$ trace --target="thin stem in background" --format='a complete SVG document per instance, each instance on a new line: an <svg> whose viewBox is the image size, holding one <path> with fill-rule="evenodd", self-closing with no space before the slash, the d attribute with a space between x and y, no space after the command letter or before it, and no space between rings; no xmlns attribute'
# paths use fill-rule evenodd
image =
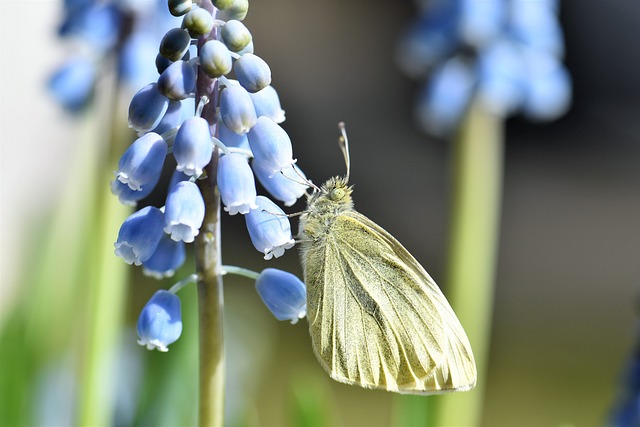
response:
<svg viewBox="0 0 640 427"><path fill-rule="evenodd" d="M204 199L206 210L203 224L195 242L196 269L199 279L197 283L198 295L199 339L199 426L219 426L223 425L224 415L224 399L225 357L223 327L223 290L221 252L220 211L220 198L217 186L217 169L219 149L215 147L211 161L204 170L206 178L196 181ZM217 119L216 108L218 96L218 82L203 73L202 69L198 69L196 100L206 95L210 101L203 109L202 116L209 122L212 136L217 136ZM208 40L217 39L217 30L214 28L209 35L198 40L198 50ZM200 7L214 14L214 9L210 0L200 1Z"/></svg>
<svg viewBox="0 0 640 427"><path fill-rule="evenodd" d="M499 235L503 166L503 119L486 111L476 102L471 107L464 121L454 149L453 182L454 180L451 232L446 294L469 338L478 369L478 378L476 388L470 392L450 394L438 397L437 420L436 425L448 426L453 425L476 426L481 425L491 328L494 287Z"/></svg>

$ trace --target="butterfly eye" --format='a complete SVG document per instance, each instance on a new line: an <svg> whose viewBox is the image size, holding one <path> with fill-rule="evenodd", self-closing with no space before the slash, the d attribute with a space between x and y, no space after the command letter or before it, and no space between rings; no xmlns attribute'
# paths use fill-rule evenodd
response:
<svg viewBox="0 0 640 427"><path fill-rule="evenodd" d="M345 192L343 188L334 188L330 193L330 198L335 201L341 200L345 195Z"/></svg>

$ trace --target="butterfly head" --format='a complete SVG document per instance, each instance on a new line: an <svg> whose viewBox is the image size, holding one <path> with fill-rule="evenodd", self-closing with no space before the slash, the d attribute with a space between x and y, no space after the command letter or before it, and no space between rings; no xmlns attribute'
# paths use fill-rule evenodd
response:
<svg viewBox="0 0 640 427"><path fill-rule="evenodd" d="M353 207L353 203L351 195L353 191L353 187L348 185L346 177L333 177L326 181L319 190L310 195L308 202L309 206L321 209L325 208L332 211L338 211L351 209Z"/></svg>

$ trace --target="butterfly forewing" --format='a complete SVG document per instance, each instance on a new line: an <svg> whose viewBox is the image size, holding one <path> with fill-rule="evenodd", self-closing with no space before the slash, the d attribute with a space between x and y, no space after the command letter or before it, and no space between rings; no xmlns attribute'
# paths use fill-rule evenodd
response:
<svg viewBox="0 0 640 427"><path fill-rule="evenodd" d="M346 383L407 393L434 393L471 389L475 383L476 371L472 353L465 333L447 301L429 275L399 242L377 224L355 211L346 211L337 215L330 224L325 237L308 246L303 253L303 263L308 291L308 316L314 349L321 363L334 379Z"/></svg>

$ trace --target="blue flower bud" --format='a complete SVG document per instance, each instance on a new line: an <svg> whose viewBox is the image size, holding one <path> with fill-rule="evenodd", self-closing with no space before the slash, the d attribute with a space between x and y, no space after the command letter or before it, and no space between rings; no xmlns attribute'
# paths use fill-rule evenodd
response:
<svg viewBox="0 0 640 427"><path fill-rule="evenodd" d="M225 88L222 92L220 102L220 113L223 121L228 128L234 132L240 134L246 134L256 122L257 116L252 102L248 92L241 86L232 85Z"/></svg>
<svg viewBox="0 0 640 427"><path fill-rule="evenodd" d="M233 19L241 21L246 17L248 10L249 5L248 0L233 0L229 6L225 0L225 7L218 11L217 18L218 19L226 21Z"/></svg>
<svg viewBox="0 0 640 427"><path fill-rule="evenodd" d="M53 97L65 108L73 112L77 112L86 106L89 102L93 94L96 75L95 65L89 60L83 57L78 57L72 59L67 62L51 76L48 82L48 88Z"/></svg>
<svg viewBox="0 0 640 427"><path fill-rule="evenodd" d="M183 27L187 29L192 38L197 38L201 36L209 34L213 28L214 24L214 20L210 12L203 8L194 8L185 15L183 21Z"/></svg>
<svg viewBox="0 0 640 427"><path fill-rule="evenodd" d="M152 130L159 124L167 110L169 105L169 99L158 91L156 83L151 83L138 91L133 97L129 106L129 113L128 118L129 122L129 126L139 133L143 133Z"/></svg>
<svg viewBox="0 0 640 427"><path fill-rule="evenodd" d="M138 319L137 326L137 330L139 338L138 344L145 346L150 350L157 349L163 352L169 351L167 346L173 343L180 337L182 330L182 326L180 300L175 294L165 290L158 290L145 305L142 310Z"/></svg>
<svg viewBox="0 0 640 427"><path fill-rule="evenodd" d="M184 181L189 181L191 177L187 175L180 171L176 170L175 170L172 175L170 179L170 182L168 188L170 189L174 187L177 183Z"/></svg>
<svg viewBox="0 0 640 427"><path fill-rule="evenodd" d="M208 122L204 119L200 117L192 117L184 121L175 137L173 148L173 153L177 163L176 169L190 176L195 175L201 175L205 166L211 161L213 150L213 146Z"/></svg>
<svg viewBox="0 0 640 427"><path fill-rule="evenodd" d="M160 42L159 53L164 57L172 61L177 61L181 59L189 49L191 42L191 38L186 30L181 28L173 28L166 33Z"/></svg>
<svg viewBox="0 0 640 427"><path fill-rule="evenodd" d="M182 181L171 188L167 197L165 206L164 223L164 232L170 235L173 240L177 241L181 240L187 243L193 242L198 234L203 222L205 211L205 207L203 198L196 184L189 181Z"/></svg>
<svg viewBox="0 0 640 427"><path fill-rule="evenodd" d="M252 53L246 53L236 60L233 68L240 85L250 92L255 92L259 91L267 86L271 83L271 71L268 65L263 59Z"/></svg>
<svg viewBox="0 0 640 427"><path fill-rule="evenodd" d="M221 38L225 45L233 52L238 52L244 49L252 40L251 34L245 25L237 20L228 20L221 30Z"/></svg>
<svg viewBox="0 0 640 427"><path fill-rule="evenodd" d="M424 129L438 136L442 136L455 129L463 115L470 101L472 89L475 82L475 77L467 64L462 60L455 58L448 61L435 71L426 89L418 101L417 112L418 119Z"/></svg>
<svg viewBox="0 0 640 427"><path fill-rule="evenodd" d="M142 187L157 182L161 173L167 151L167 144L161 136L152 132L150 132L135 140L131 145L124 153L119 162L119 168L115 173L117 179L121 182L128 185L132 190L141 191Z"/></svg>
<svg viewBox="0 0 640 427"><path fill-rule="evenodd" d="M148 64L154 61L156 53L155 52L157 45L157 37L148 33L136 32L122 42L122 46L118 51L119 56L118 67L119 76L128 88L138 88L142 87L150 81L156 80L158 76L155 70ZM168 60L167 66L171 63Z"/></svg>
<svg viewBox="0 0 640 427"><path fill-rule="evenodd" d="M151 206L147 206L129 216L124 222L120 228L117 240L114 245L116 255L124 259L127 264L131 264L140 265L151 257L155 251L162 236L162 228L164 221L163 213L158 209Z"/></svg>
<svg viewBox="0 0 640 427"><path fill-rule="evenodd" d="M282 170L282 172L271 175L269 170L265 169L261 163L253 161L252 166L255 174L261 184L274 198L283 202L285 206L292 206L301 196L305 194L308 185L302 184L306 178L303 172L295 165L289 167Z"/></svg>
<svg viewBox="0 0 640 427"><path fill-rule="evenodd" d="M254 155L254 162L261 163L261 167L268 171L272 175L290 166L295 162L292 157L292 148L291 141L285 130L268 117L263 116L258 118L255 124L248 133L248 138L251 149Z"/></svg>
<svg viewBox="0 0 640 427"><path fill-rule="evenodd" d="M144 274L155 278L160 279L173 276L176 270L182 266L186 259L186 251L184 242L172 240L164 233L154 253L150 258L142 263Z"/></svg>
<svg viewBox="0 0 640 427"><path fill-rule="evenodd" d="M471 46L480 47L484 46L498 38L503 30L503 26L508 6L505 2L499 1L490 1L462 0L460 4L459 30L464 41Z"/></svg>
<svg viewBox="0 0 640 427"><path fill-rule="evenodd" d="M275 123L282 123L285 119L285 112L281 107L279 97L275 89L270 85L259 91L249 94L254 105L257 117L264 116L271 118Z"/></svg>
<svg viewBox="0 0 640 427"><path fill-rule="evenodd" d="M220 77L229 73L232 68L232 59L228 48L221 42L217 40L209 40L201 47L199 54L200 65L205 73L212 78Z"/></svg>
<svg viewBox="0 0 640 427"><path fill-rule="evenodd" d="M255 185L254 176L246 158L239 154L235 153L231 153L221 157L218 164L217 181L221 198L225 206L224 210L231 215L239 214L247 214L250 210L258 207L255 200L257 195Z"/></svg>
<svg viewBox="0 0 640 427"><path fill-rule="evenodd" d="M232 131L221 121L219 121L218 126L218 138L225 146L229 147L240 148L250 150L247 135L245 134L240 135Z"/></svg>
<svg viewBox="0 0 640 427"><path fill-rule="evenodd" d="M269 268L262 271L256 281L256 289L262 300L267 307L278 320L290 320L293 325L300 319L306 317L306 286L299 278L292 274L278 269Z"/></svg>
<svg viewBox="0 0 640 427"><path fill-rule="evenodd" d="M158 134L162 134L166 132L179 126L184 120L185 116L185 112L181 101L170 101L168 108L166 112L157 126L152 131ZM193 107L189 105L190 109L191 115L193 115Z"/></svg>
<svg viewBox="0 0 640 427"><path fill-rule="evenodd" d="M263 196L257 196L256 201L258 208L251 210L245 217L247 227L252 243L257 250L265 254L264 259L269 260L274 256L277 258L283 255L285 250L294 246L295 242L292 237L289 219L277 205L267 198Z"/></svg>
<svg viewBox="0 0 640 427"><path fill-rule="evenodd" d="M478 59L478 69L479 73L477 95L484 108L493 113L504 117L515 112L522 106L524 95L526 71L524 67L521 46L507 40L501 40L491 44L479 52Z"/></svg>
<svg viewBox="0 0 640 427"><path fill-rule="evenodd" d="M158 91L170 99L179 101L186 98L195 91L196 83L196 73L194 67L188 62L180 60L175 62L165 69L160 76L157 83Z"/></svg>
<svg viewBox="0 0 640 427"><path fill-rule="evenodd" d="M192 8L192 0L168 0L168 4L169 10L172 15L177 17L182 16L189 12Z"/></svg>
<svg viewBox="0 0 640 427"><path fill-rule="evenodd" d="M157 181L144 185L140 191L132 190L127 183L126 185L115 178L111 183L111 192L118 197L120 203L130 206L136 206L138 201L142 200L150 195L160 179L160 175L158 175Z"/></svg>
<svg viewBox="0 0 640 427"><path fill-rule="evenodd" d="M534 52L529 50L527 55L526 64L527 69L526 90L523 112L529 119L543 121L555 119L565 113L570 106L572 91L570 75L556 57L542 52Z"/></svg>

